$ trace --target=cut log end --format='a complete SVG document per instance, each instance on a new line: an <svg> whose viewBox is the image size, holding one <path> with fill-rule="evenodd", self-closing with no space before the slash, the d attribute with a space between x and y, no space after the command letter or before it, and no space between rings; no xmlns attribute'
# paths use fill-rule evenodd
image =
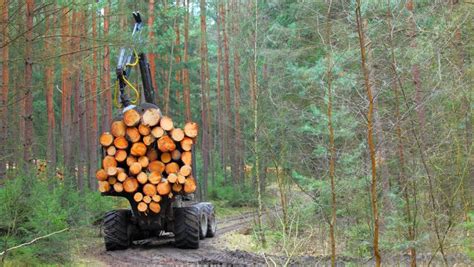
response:
<svg viewBox="0 0 474 267"><path fill-rule="evenodd" d="M145 144L141 142L138 142L133 144L130 151L131 155L139 157L140 156L144 156L146 154L147 148Z"/></svg>
<svg viewBox="0 0 474 267"><path fill-rule="evenodd" d="M126 134L126 130L127 128L124 122L120 120L121 121L116 121L112 122L111 127L111 134L115 137L124 137Z"/></svg>
<svg viewBox="0 0 474 267"><path fill-rule="evenodd" d="M189 122L185 124L184 131L185 135L191 138L193 138L197 137L199 129L199 127L197 123L193 122Z"/></svg>
<svg viewBox="0 0 474 267"><path fill-rule="evenodd" d="M105 132L100 136L99 141L102 146L107 147L111 145L113 143L114 139L113 135L108 132Z"/></svg>
<svg viewBox="0 0 474 267"><path fill-rule="evenodd" d="M174 128L171 132L171 137L174 141L178 142L182 141L185 136L185 134L183 130L179 128Z"/></svg>
<svg viewBox="0 0 474 267"><path fill-rule="evenodd" d="M129 110L127 110L123 115L123 120L126 125L130 127L137 126L140 121L140 115L137 110L131 109Z"/></svg>
<svg viewBox="0 0 474 267"><path fill-rule="evenodd" d="M140 202L137 206L138 211L141 212L146 212L148 209L148 205L144 202Z"/></svg>
<svg viewBox="0 0 474 267"><path fill-rule="evenodd" d="M160 182L157 186L157 191L159 195L164 196L168 195L170 193L171 189L171 188L170 184L166 181L164 182Z"/></svg>
<svg viewBox="0 0 474 267"><path fill-rule="evenodd" d="M151 212L158 214L161 210L160 204L159 204L155 202L151 202L149 205L149 208Z"/></svg>
<svg viewBox="0 0 474 267"><path fill-rule="evenodd" d="M154 108L150 108L145 111L141 119L143 125L147 126L152 127L156 125L160 122L161 116L161 111L158 109Z"/></svg>

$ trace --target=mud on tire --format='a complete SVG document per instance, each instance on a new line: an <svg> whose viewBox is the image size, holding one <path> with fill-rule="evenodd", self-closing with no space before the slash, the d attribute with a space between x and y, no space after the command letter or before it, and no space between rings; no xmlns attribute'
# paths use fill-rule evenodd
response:
<svg viewBox="0 0 474 267"><path fill-rule="evenodd" d="M175 247L182 248L195 249L199 248L199 234L200 230L199 217L199 209L193 205L189 207L177 208L174 209L175 217L174 229L175 241Z"/></svg>
<svg viewBox="0 0 474 267"><path fill-rule="evenodd" d="M103 225L105 246L107 251L116 250L122 250L128 248L130 244L130 236L128 231L130 220L131 214L131 210L114 210L106 213L104 217Z"/></svg>

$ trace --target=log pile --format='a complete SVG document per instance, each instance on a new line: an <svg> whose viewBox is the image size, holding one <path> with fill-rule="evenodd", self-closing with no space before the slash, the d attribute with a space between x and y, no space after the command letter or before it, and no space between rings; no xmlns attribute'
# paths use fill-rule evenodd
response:
<svg viewBox="0 0 474 267"><path fill-rule="evenodd" d="M142 114L133 108L123 113L123 119L114 121L111 125L110 132L103 132L98 140L103 148L102 168L96 171L96 177L99 184L98 188L101 193L112 192L126 194L130 194L137 203L137 209L144 213L159 213L161 209L160 203L163 198L172 198L178 194L190 194L196 190L196 182L192 174L192 148L198 134L198 125L193 122L186 123L183 129L175 127L173 120L169 117L163 116L158 108L148 108Z"/></svg>

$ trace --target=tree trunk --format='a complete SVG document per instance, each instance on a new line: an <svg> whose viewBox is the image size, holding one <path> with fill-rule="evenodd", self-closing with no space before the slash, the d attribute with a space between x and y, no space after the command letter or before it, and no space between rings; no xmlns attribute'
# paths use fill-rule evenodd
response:
<svg viewBox="0 0 474 267"><path fill-rule="evenodd" d="M234 140L232 127L231 127L233 119L231 108L232 103L231 102L229 68L229 49L227 32L227 28L225 18L227 12L225 10L226 6L222 3L220 9L223 34L224 58L224 67L223 65L224 73L224 83L225 105L225 123L224 136L225 140L224 144L225 146L224 151L228 153L225 156L224 165L224 170L226 170L227 166L230 162L234 162L234 153L229 153L229 152L232 147L232 141ZM225 176L227 177L227 172Z"/></svg>
<svg viewBox="0 0 474 267"><path fill-rule="evenodd" d="M203 162L201 183L202 185L202 193L201 195L203 199L206 199L207 193L207 186L209 166L209 139L208 100L209 82L207 73L208 71L208 57L206 19L206 4L205 0L200 0L200 16L201 38L200 52L201 58L201 71L200 75L201 79L201 107L202 129L202 135L201 150Z"/></svg>
<svg viewBox="0 0 474 267"><path fill-rule="evenodd" d="M0 95L0 129L3 134L1 135L0 140L0 145L4 148L8 147L7 142L8 144L8 105L9 83L9 54L8 35L9 37L8 28L9 16L8 12L9 2L8 0L1 0L2 8L2 47L2 83ZM6 165L9 151L6 149L2 149L0 152L0 180L5 179L6 171Z"/></svg>
<svg viewBox="0 0 474 267"><path fill-rule="evenodd" d="M189 39L189 0L184 0L185 8L186 9L184 19L184 48L183 55L184 67L182 72L183 80L183 97L185 109L185 118L186 122L192 121L191 110L190 89L190 85L188 63L189 53L188 49Z"/></svg>
<svg viewBox="0 0 474 267"><path fill-rule="evenodd" d="M97 185L93 177L94 177L93 172L97 169L98 165L98 150L96 146L98 138L98 128L97 95L97 76L98 72L97 59L97 49L94 48L92 52L93 54L93 60L91 68L91 73L92 77L90 83L90 94L88 97L91 103L91 107L90 111L91 115L91 122L89 126L90 132L89 142L90 146L89 161L90 159L89 167L90 187L92 190L96 189ZM93 47L96 47L97 29L97 25L96 16L92 15L92 27Z"/></svg>
<svg viewBox="0 0 474 267"><path fill-rule="evenodd" d="M329 3L326 19L326 45L328 50L327 53L327 75L326 73L327 81L328 99L327 110L328 122L330 159L329 164L329 173L331 188L331 219L329 224L330 228L331 252L331 266L336 267L336 242L335 238L336 216L337 207L336 204L335 172L336 154L334 138L334 131L332 119L332 72L333 64L332 59L331 26L331 18L332 0L330 0Z"/></svg>
<svg viewBox="0 0 474 267"><path fill-rule="evenodd" d="M55 130L56 124L55 120L54 103L54 68L53 59L52 61L47 63L44 71L45 73L45 81L47 113L48 127L47 140L47 172L50 177L55 173L56 169L56 151ZM46 35L50 34L54 32L54 26L56 21L55 16L51 15L46 18ZM52 40L45 39L45 57L51 57L54 53L52 44Z"/></svg>
<svg viewBox="0 0 474 267"><path fill-rule="evenodd" d="M220 160L221 166L225 171L225 155L226 155L224 142L224 117L222 114L222 102L221 87L222 53L221 29L221 17L218 11L217 14L217 19L216 23L217 29L216 33L217 33L217 79L216 77L217 83L216 93L217 95L217 110L218 130L217 134L218 138L217 139L219 143Z"/></svg>
<svg viewBox="0 0 474 267"><path fill-rule="evenodd" d="M105 93L103 93L104 98L103 114L102 129L107 129L112 121L112 89L110 85L110 51L108 43L104 44L103 65L103 71L101 81L101 91ZM103 31L104 35L103 38L106 39L108 38L109 30L109 18L110 2L106 2L108 3L104 9L104 14Z"/></svg>
<svg viewBox="0 0 474 267"><path fill-rule="evenodd" d="M232 5L234 9L232 13L232 30L234 49L233 48L234 56L234 107L235 113L234 122L234 126L233 128L234 132L233 136L235 137L233 146L235 150L235 158L232 164L232 175L236 180L239 184L242 180L243 175L243 144L241 128L240 109L240 57L238 49L239 28L237 20L240 16L238 2L233 1Z"/></svg>
<svg viewBox="0 0 474 267"><path fill-rule="evenodd" d="M254 126L253 126L254 144L253 142L254 147L255 159L254 164L256 185L257 189L257 199L258 205L257 212L258 234L261 243L264 247L266 245L266 241L264 229L262 225L263 206L260 177L260 162L258 144L259 143L258 114L259 94L257 76L257 63L258 56L257 52L258 32L258 0L255 0L254 6L255 10L255 14L253 44L253 68L254 66L252 82L253 81L254 102L253 111Z"/></svg>
<svg viewBox="0 0 474 267"><path fill-rule="evenodd" d="M29 165L32 163L33 155L33 120L33 92L32 94L33 87L32 78L33 58L32 60L33 52L33 21L35 5L34 0L26 0L26 23L27 31L25 35L26 39L25 54L25 71L24 76L25 90L23 119L24 121L24 137L23 150L24 154L23 158L25 163Z"/></svg>
<svg viewBox="0 0 474 267"><path fill-rule="evenodd" d="M154 89L155 89L155 95L156 103L159 103L159 89L155 80L156 70L155 54L156 53L152 52L148 54L148 56L149 64L150 68L152 84ZM154 42L154 9L155 1L153 0L149 0L148 9L148 37L150 42Z"/></svg>
<svg viewBox="0 0 474 267"><path fill-rule="evenodd" d="M180 38L180 24L178 20L175 24L175 32L176 36L175 43L175 63L177 67L175 74L175 80L178 85L182 83L182 75L181 77L182 72L179 68L181 60L180 52L180 47L181 43ZM180 104L179 106L180 100L180 90L176 89L175 93L177 105L176 104L175 112L180 113L179 110ZM176 8L178 8L179 10L180 4L180 0L176 0Z"/></svg>
<svg viewBox="0 0 474 267"><path fill-rule="evenodd" d="M371 163L372 176L371 187L371 201L374 224L373 229L373 247L376 266L381 266L381 258L379 250L379 224L377 196L377 175L375 153L375 146L373 138L373 127L372 123L374 103L371 86L369 79L369 71L366 60L366 48L365 35L362 23L360 0L357 0L356 14L358 37L359 35L359 41L361 57L361 66L363 73L367 96L369 103L367 118L367 141L369 148Z"/></svg>

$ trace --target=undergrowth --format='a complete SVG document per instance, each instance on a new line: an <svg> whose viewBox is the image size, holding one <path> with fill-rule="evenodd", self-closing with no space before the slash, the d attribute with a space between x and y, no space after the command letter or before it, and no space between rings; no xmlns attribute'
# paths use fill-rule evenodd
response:
<svg viewBox="0 0 474 267"><path fill-rule="evenodd" d="M70 189L61 182L54 179L38 179L38 177L19 173L13 178L6 181L0 189L0 251L32 240L38 237L64 229L69 227L69 230L40 240L30 245L12 250L0 257L4 265L29 265L58 263L67 263L70 259L70 251L74 245L70 241L72 237L72 232L76 229L98 223L105 211L112 209L115 203L111 198L102 197L95 191L85 190L81 193L75 190Z"/></svg>

